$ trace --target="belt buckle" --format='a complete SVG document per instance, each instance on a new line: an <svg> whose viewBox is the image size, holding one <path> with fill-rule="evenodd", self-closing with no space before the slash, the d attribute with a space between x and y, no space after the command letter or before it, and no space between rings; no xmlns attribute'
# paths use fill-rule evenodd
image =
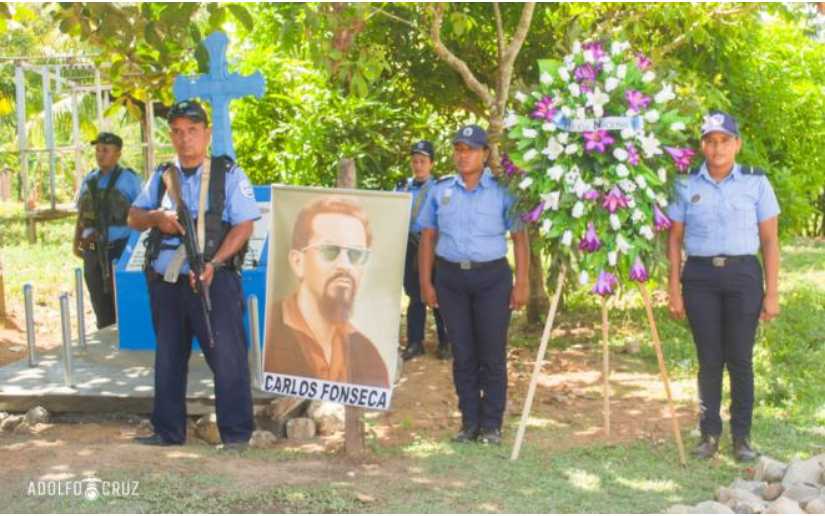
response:
<svg viewBox="0 0 825 516"><path fill-rule="evenodd" d="M727 258L722 256L716 256L712 258L712 263L714 267L725 267Z"/></svg>
<svg viewBox="0 0 825 516"><path fill-rule="evenodd" d="M470 261L460 261L459 264L461 270L471 270L472 268L472 262Z"/></svg>

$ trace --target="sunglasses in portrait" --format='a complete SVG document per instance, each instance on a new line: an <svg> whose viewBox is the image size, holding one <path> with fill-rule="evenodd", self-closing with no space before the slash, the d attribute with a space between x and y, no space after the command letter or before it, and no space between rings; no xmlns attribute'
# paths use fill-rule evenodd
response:
<svg viewBox="0 0 825 516"><path fill-rule="evenodd" d="M302 249L301 252L304 252L309 249L316 249L320 257L325 261L331 263L337 260L341 252L345 251L348 259L351 264L357 266L362 266L366 264L370 255L370 250L366 248L342 246L331 244L313 244Z"/></svg>

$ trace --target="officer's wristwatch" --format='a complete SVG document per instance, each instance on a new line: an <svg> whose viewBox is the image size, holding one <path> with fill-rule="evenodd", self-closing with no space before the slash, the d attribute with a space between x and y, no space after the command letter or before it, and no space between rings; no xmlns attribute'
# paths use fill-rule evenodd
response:
<svg viewBox="0 0 825 516"><path fill-rule="evenodd" d="M213 267L215 271L219 270L221 268L225 267L225 263L224 262L219 260L214 259L209 262Z"/></svg>

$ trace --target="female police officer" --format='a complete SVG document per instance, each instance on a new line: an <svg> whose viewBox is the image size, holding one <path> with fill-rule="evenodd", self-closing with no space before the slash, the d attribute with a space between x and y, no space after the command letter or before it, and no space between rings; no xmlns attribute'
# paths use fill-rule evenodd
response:
<svg viewBox="0 0 825 516"><path fill-rule="evenodd" d="M457 442L480 440L485 443L500 444L502 419L506 401L507 374L506 369L506 342L511 310L523 307L528 297L528 281L527 274L528 252L526 232L511 211L514 199L503 185L499 184L485 164L489 156L486 133L481 127L470 125L459 130L453 141L453 158L458 174L439 180L429 193L419 220L422 230L419 252L419 273L422 295L428 306L440 308L453 348L453 376L462 415L462 429L453 440ZM512 235L516 266L515 287L507 257L506 233L508 229ZM431 273L434 262L437 272L434 287Z"/></svg>
<svg viewBox="0 0 825 516"><path fill-rule="evenodd" d="M703 438L693 453L700 458L710 458L716 453L723 426L719 415L723 370L727 365L731 386L731 428L734 456L739 461L751 461L759 455L750 447L749 438L754 397L752 354L758 319L769 320L779 313L778 292L779 247L777 233L779 206L768 179L762 170L737 164L735 158L742 145L736 120L727 113L711 112L705 119L702 128L702 148L705 163L677 182L674 202L668 210L673 223L669 240L670 280L670 310L677 319L687 315L695 343L699 362L700 426ZM760 245L765 269L763 294L763 273L756 255ZM687 258L679 285L683 242Z"/></svg>

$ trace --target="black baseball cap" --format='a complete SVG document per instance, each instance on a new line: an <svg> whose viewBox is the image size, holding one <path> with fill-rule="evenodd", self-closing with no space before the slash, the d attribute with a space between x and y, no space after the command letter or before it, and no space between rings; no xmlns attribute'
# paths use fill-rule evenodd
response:
<svg viewBox="0 0 825 516"><path fill-rule="evenodd" d="M117 135L113 133L109 132L100 132L93 141L89 142L93 145L95 145L99 143L104 144L108 144L115 145L118 149L122 149L123 143L122 139Z"/></svg>
<svg viewBox="0 0 825 516"><path fill-rule="evenodd" d="M424 155L428 157L432 160L434 160L434 149L433 144L429 141L425 140L421 140L413 145L411 150L411 154L420 154Z"/></svg>
<svg viewBox="0 0 825 516"><path fill-rule="evenodd" d="M194 122L201 122L208 125L208 118L205 110L198 101L190 100L185 100L176 103L170 108L167 117L167 121L170 123L177 118L184 117Z"/></svg>
<svg viewBox="0 0 825 516"><path fill-rule="evenodd" d="M704 118L701 130L702 137L713 132L721 132L737 138L740 136L737 121L733 116L725 112L719 111L710 111Z"/></svg>
<svg viewBox="0 0 825 516"><path fill-rule="evenodd" d="M461 128L456 134L453 140L453 144L463 143L474 148L480 148L488 146L486 131L477 125L468 125Z"/></svg>

